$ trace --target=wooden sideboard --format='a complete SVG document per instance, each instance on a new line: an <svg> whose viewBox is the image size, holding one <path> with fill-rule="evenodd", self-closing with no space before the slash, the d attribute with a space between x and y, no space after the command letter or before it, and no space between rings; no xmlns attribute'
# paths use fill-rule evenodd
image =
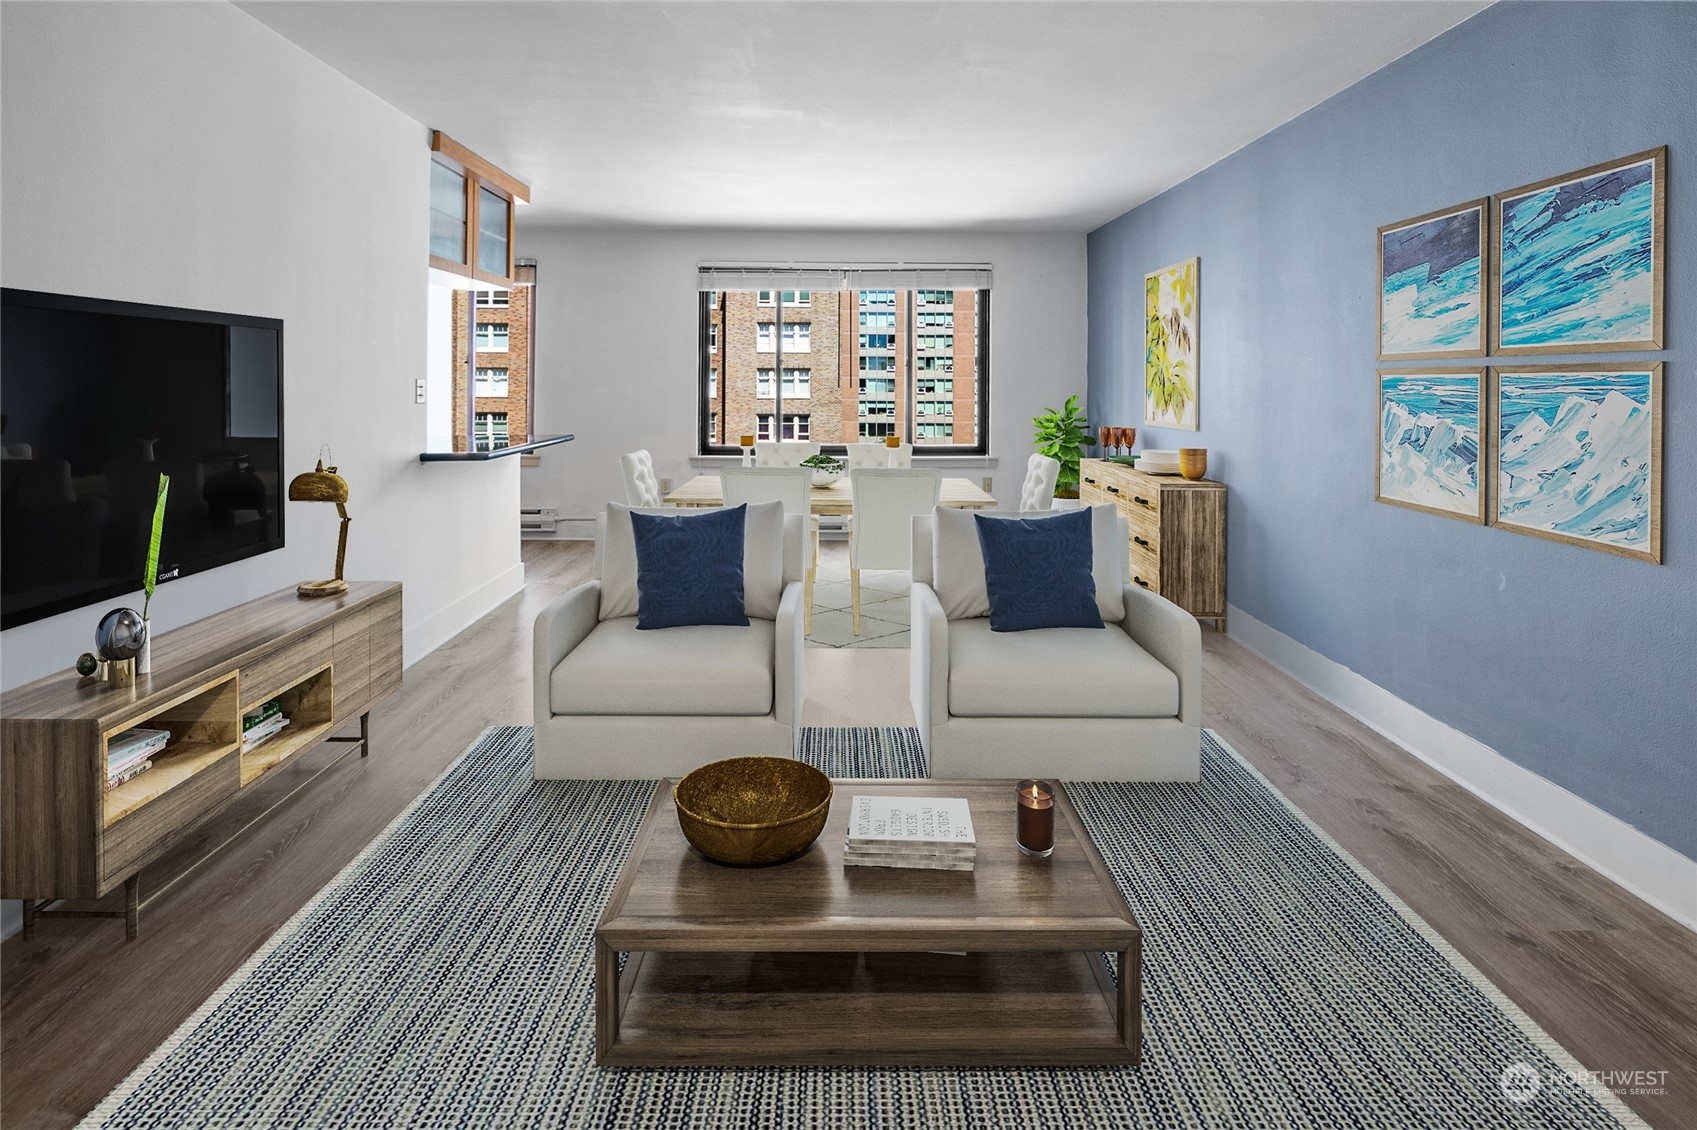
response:
<svg viewBox="0 0 1697 1130"><path fill-rule="evenodd" d="M128 686L112 686L65 671L8 692L0 702L0 897L23 899L26 934L39 916L126 917L128 938L135 938L140 907L138 873L273 768L328 740L369 753L369 709L400 686L402 675L402 592L398 583L362 581L337 597L304 599L288 588L158 636L152 646L152 670ZM148 771L114 788L106 789L107 741L134 727L169 730L172 738ZM268 741L243 753L242 715L277 698L291 724ZM100 898L121 884L126 888L126 911L40 910L40 901ZM357 716L359 737L331 737Z"/></svg>
<svg viewBox="0 0 1697 1130"><path fill-rule="evenodd" d="M1177 476L1147 474L1121 464L1098 459L1081 460L1081 501L1083 505L1113 504L1125 515L1129 526L1132 581L1163 596L1200 619L1213 619L1217 630L1224 631L1226 612L1226 486L1210 480L1189 481Z"/></svg>

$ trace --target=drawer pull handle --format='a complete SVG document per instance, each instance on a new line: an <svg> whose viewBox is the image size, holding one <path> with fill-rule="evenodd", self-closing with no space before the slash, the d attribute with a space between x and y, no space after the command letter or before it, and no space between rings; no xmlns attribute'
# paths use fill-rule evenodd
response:
<svg viewBox="0 0 1697 1130"><path fill-rule="evenodd" d="M1119 488L1110 484L1106 486L1106 490L1110 493L1116 494L1120 494Z"/></svg>
<svg viewBox="0 0 1697 1130"><path fill-rule="evenodd" d="M1140 505L1147 506L1151 505L1148 499L1134 495L1133 500Z"/></svg>
<svg viewBox="0 0 1697 1130"><path fill-rule="evenodd" d="M1096 485L1098 481L1093 478L1086 476L1084 479L1085 482L1091 485Z"/></svg>
<svg viewBox="0 0 1697 1130"><path fill-rule="evenodd" d="M1150 585L1139 577L1134 576L1133 580L1138 585L1146 589L1150 589Z"/></svg>
<svg viewBox="0 0 1697 1130"><path fill-rule="evenodd" d="M1150 548L1151 544L1149 541L1139 536L1134 535L1132 540L1137 544L1146 548Z"/></svg>

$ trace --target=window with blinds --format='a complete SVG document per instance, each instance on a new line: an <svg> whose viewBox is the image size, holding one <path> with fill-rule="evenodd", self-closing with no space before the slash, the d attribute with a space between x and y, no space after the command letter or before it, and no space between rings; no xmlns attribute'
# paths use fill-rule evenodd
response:
<svg viewBox="0 0 1697 1130"><path fill-rule="evenodd" d="M700 452L731 455L739 450L739 437L805 439L839 452L844 444L897 436L929 454L987 454L989 400L988 369L990 266L969 264L719 264L700 267Z"/></svg>

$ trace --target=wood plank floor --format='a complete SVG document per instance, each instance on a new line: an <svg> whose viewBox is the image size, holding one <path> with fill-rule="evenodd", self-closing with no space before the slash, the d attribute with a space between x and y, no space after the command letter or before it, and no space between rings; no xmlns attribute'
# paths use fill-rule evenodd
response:
<svg viewBox="0 0 1697 1130"><path fill-rule="evenodd" d="M127 946L116 922L44 919L34 939L12 938L0 946L0 1123L9 1128L69 1127L88 1111L439 774L488 725L530 722L530 623L541 604L589 574L592 553L585 543L531 542L525 545L527 589L408 670L403 690L373 714L373 756L346 759L251 828L254 812L286 794L332 750L277 774L143 877L143 897L164 890L142 915L140 942ZM1697 938L1579 864L1297 684L1231 640L1204 629L1205 720L1593 1071L1668 1071L1663 1094L1623 1095L1653 1126L1697 1126ZM906 724L906 650L812 650L809 654L809 725ZM231 845L202 862L201 852L233 835Z"/></svg>

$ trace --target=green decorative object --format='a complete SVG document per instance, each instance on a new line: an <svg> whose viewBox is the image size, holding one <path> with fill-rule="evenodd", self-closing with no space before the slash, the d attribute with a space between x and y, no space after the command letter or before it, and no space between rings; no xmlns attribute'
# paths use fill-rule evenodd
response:
<svg viewBox="0 0 1697 1130"><path fill-rule="evenodd" d="M846 468L846 461L827 454L819 453L802 460L800 465L812 468L817 471L824 471L830 473L840 473Z"/></svg>
<svg viewBox="0 0 1697 1130"><path fill-rule="evenodd" d="M94 653L85 652L78 656L75 667L79 675L85 677L94 676L99 670L101 660Z"/></svg>
<svg viewBox="0 0 1697 1130"><path fill-rule="evenodd" d="M158 484L148 552L145 565L143 586L145 596L142 617L144 621L148 618L150 601L156 587L163 524L169 487L169 476L161 473Z"/></svg>
<svg viewBox="0 0 1697 1130"><path fill-rule="evenodd" d="M1056 460L1062 465L1056 480L1055 497L1076 499L1079 495L1080 465L1084 447L1092 442L1084 427L1085 416L1078 406L1078 395L1068 397L1061 410L1047 409L1033 419L1036 451Z"/></svg>

